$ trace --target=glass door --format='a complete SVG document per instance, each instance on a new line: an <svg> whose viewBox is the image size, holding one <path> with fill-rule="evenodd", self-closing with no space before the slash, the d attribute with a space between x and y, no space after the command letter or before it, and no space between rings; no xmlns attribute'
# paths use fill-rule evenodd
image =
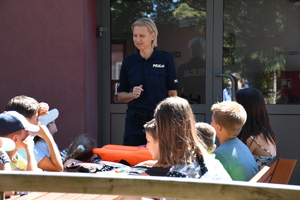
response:
<svg viewBox="0 0 300 200"><path fill-rule="evenodd" d="M240 1L224 0L224 7L223 57L223 72L229 74L234 74L241 83L241 85L238 89L246 87L254 87L260 90L264 95L267 104L300 104L299 75L299 63L300 59L299 52L299 9L300 11L299 1L266 0L257 2L257 1L246 0ZM227 79L224 84L224 88L228 87Z"/></svg>
<svg viewBox="0 0 300 200"><path fill-rule="evenodd" d="M299 153L293 149L299 145L300 139L298 128L300 117L300 53L300 2L296 0L263 0L259 1L247 0L128 0L112 0L110 1L98 1L99 9L98 25L104 31L99 41L99 59L100 67L99 72L100 82L99 103L101 144L121 144L124 129L126 105L118 102L115 95L115 90L118 83L119 69L124 58L136 52L132 39L131 24L137 19L143 16L151 17L158 26L158 49L171 53L175 60L180 86L179 95L189 100L198 121L211 122L211 105L217 101L222 101L225 95L223 90L230 87L229 75L233 75L243 83L242 87L255 87L263 92L273 129L278 139L278 151L285 158L300 159ZM291 177L291 183L300 184L300 175ZM294 173L300 174L300 165L297 165Z"/></svg>
<svg viewBox="0 0 300 200"><path fill-rule="evenodd" d="M300 159L298 150L295 151L295 147L299 146L300 138L299 132L300 112L300 56L299 52L300 48L300 0L263 0L259 1L247 0L223 0L223 46L222 73L235 75L238 80L240 86L236 89L241 89L245 87L253 87L258 89L263 93L271 122L271 124L277 138L277 151L283 158ZM300 184L300 165L297 164L289 184ZM228 86L228 79L224 78L222 89L226 92L230 87L230 80Z"/></svg>

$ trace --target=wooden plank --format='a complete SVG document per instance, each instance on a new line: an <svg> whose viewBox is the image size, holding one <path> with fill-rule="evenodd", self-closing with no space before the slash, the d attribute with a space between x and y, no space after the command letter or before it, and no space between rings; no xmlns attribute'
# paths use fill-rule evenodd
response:
<svg viewBox="0 0 300 200"><path fill-rule="evenodd" d="M289 181L293 171L296 164L297 160L289 159L279 159L276 166L275 170L270 182L271 183L288 184Z"/></svg>
<svg viewBox="0 0 300 200"><path fill-rule="evenodd" d="M81 194L77 197L72 199L73 200L94 200L98 197L102 195L94 194Z"/></svg>
<svg viewBox="0 0 300 200"><path fill-rule="evenodd" d="M261 170L248 182L267 182L265 181L269 178L271 171L269 166L263 166Z"/></svg>
<svg viewBox="0 0 300 200"><path fill-rule="evenodd" d="M281 157L281 155L277 155L276 157L272 159L269 163L261 168L261 170L248 182L259 182L270 183L273 175L275 172L276 167ZM278 170L277 173L280 173L280 170Z"/></svg>
<svg viewBox="0 0 300 200"><path fill-rule="evenodd" d="M279 154L277 154L267 165L267 166L271 166L278 162L279 158L280 160L282 156Z"/></svg>
<svg viewBox="0 0 300 200"><path fill-rule="evenodd" d="M73 193L66 193L62 195L57 198L54 199L57 200L71 200L72 198L72 200L77 198L81 196L83 194ZM46 198L49 199L51 198ZM49 194L51 194L50 192ZM46 199L45 197L44 199Z"/></svg>
<svg viewBox="0 0 300 200"><path fill-rule="evenodd" d="M267 166L271 167L270 168L268 172L265 174L268 174L264 177L265 179L266 180L257 181L260 182L271 183L271 179L274 173L278 162L280 158L276 156Z"/></svg>
<svg viewBox="0 0 300 200"><path fill-rule="evenodd" d="M35 196L34 200L44 200L46 199L49 200L47 199L51 200L56 199L64 195L66 193L46 193L46 194L36 197ZM31 196L31 194L30 192L27 196ZM26 195L24 196L25 198L26 196ZM33 198L29 198L32 199L33 199Z"/></svg>
<svg viewBox="0 0 300 200"><path fill-rule="evenodd" d="M260 183L253 183L238 181L223 182L219 181L203 181L196 179L188 179L164 177L136 176L105 175L100 173L94 174L62 172L45 172L41 173L35 172L13 172L0 171L0 180L5 180L5 184L0 184L0 191L7 191L11 190L18 191L60 192L71 193L100 194L117 195L154 197L160 197L186 199L204 199L208 200L213 199L239 199L243 198L244 200L251 199L299 199L300 193L300 186Z"/></svg>
<svg viewBox="0 0 300 200"><path fill-rule="evenodd" d="M6 200L45 200L43 199L52 200L52 199L59 200L71 200L69 199L76 200L120 200L121 198L121 196L117 195L109 195L91 194L87 194L67 193L58 193L38 192L31 192L26 195L21 196L19 195L14 195L10 198L6 198Z"/></svg>
<svg viewBox="0 0 300 200"><path fill-rule="evenodd" d="M121 196L117 195L100 195L96 198L92 200L121 200Z"/></svg>
<svg viewBox="0 0 300 200"><path fill-rule="evenodd" d="M298 160L288 159L282 159L277 156L266 166L265 166L248 182L258 182L273 183L284 184L288 184L289 181L297 161Z"/></svg>

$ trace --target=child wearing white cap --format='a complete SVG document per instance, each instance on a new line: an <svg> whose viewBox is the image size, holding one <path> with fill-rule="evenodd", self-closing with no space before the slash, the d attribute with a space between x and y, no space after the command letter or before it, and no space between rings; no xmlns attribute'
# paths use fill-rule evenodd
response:
<svg viewBox="0 0 300 200"><path fill-rule="evenodd" d="M43 125L47 126L48 129L53 136L58 130L55 121L59 114L58 110L55 108L51 110L50 110L47 115L39 116L39 120L41 125ZM50 155L49 149L47 144L45 140L42 138L38 136L37 135L34 139L35 143L35 146L39 149L46 155L49 157Z"/></svg>

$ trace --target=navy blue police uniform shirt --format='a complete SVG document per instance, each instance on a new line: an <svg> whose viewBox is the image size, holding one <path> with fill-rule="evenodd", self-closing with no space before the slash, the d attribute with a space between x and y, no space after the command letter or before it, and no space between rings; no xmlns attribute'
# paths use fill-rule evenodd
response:
<svg viewBox="0 0 300 200"><path fill-rule="evenodd" d="M140 97L128 103L128 107L131 108L146 110L154 110L157 104L168 96L168 90L178 90L178 84L174 62L173 58L168 52L160 51L154 48L154 50L152 54L147 60L140 56L139 52L128 57L124 59L121 69L120 76L120 83L118 88L118 92L132 92L133 87L142 85L143 91L140 96Z"/></svg>

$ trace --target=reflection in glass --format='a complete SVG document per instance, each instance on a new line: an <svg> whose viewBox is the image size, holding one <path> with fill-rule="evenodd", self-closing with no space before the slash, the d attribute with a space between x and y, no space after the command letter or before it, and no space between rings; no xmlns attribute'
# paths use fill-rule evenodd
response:
<svg viewBox="0 0 300 200"><path fill-rule="evenodd" d="M223 72L230 74L237 71L242 77L248 81L249 87L254 87L260 90L263 94L268 104L300 104L300 57L299 53L300 41L300 3L296 2L277 0L266 0L257 2L252 0L224 0L224 28L223 51Z"/></svg>
<svg viewBox="0 0 300 200"><path fill-rule="evenodd" d="M232 95L235 95L232 92L232 81L228 78L224 81L228 84L227 85L225 89L223 89L223 101L231 101L235 99L232 99ZM237 85L236 90L244 89L249 87L246 80L244 78L243 79L239 73L232 73L231 75L235 78L236 82Z"/></svg>
<svg viewBox="0 0 300 200"><path fill-rule="evenodd" d="M188 99L190 103L205 103L205 77L206 73L205 56L205 40L200 37L196 37L191 39L188 46L189 48L191 57L189 61L180 65L177 71L178 79L180 84L179 95L184 98Z"/></svg>
<svg viewBox="0 0 300 200"><path fill-rule="evenodd" d="M154 0L150 1L140 0L131 1L121 0L111 0L111 7L112 46L115 41L124 40L124 50L123 52L124 58L136 52L136 49L133 44L132 39L131 24L137 19L143 16L150 17L156 23L158 30L158 45L157 49L168 52L173 55L177 71L178 79L183 76L185 80L179 80L180 89L177 94L184 97L191 103L205 103L205 49L206 27L206 0L189 0L185 1L175 0ZM113 74L115 63L112 63L111 70ZM189 47L194 49L198 52L191 52ZM113 85L119 80L111 80ZM180 66L187 66L187 68L183 67L181 71L179 70ZM119 103L115 100L112 100L112 103ZM111 93L114 94L113 86Z"/></svg>

